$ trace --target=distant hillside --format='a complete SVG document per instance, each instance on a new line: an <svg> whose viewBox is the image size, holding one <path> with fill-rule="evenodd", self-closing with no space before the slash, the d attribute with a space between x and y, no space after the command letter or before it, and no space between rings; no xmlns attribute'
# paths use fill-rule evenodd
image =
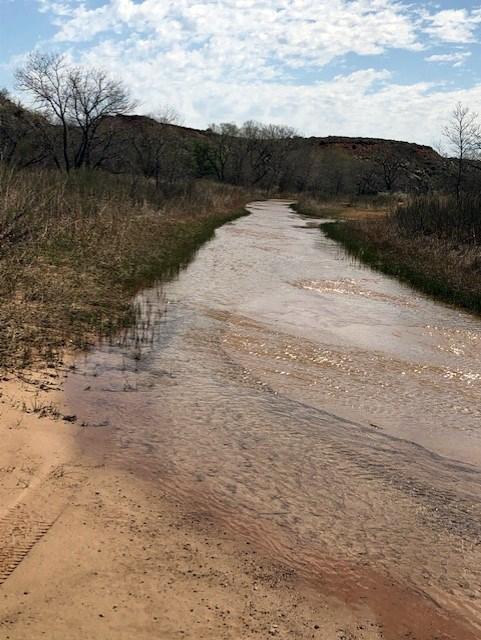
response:
<svg viewBox="0 0 481 640"><path fill-rule="evenodd" d="M235 184L244 184L284 191L310 191L329 194L351 193L368 194L389 191L423 192L446 189L452 178L453 161L443 157L430 147L401 141L370 138L333 136L304 138L283 133L283 129L251 123L243 128L237 128L233 125L219 125L213 130L203 130L166 123L144 115L117 115L103 119L88 157L88 166L99 167L118 173L137 173L155 179L158 184L170 185L197 177L207 177ZM0 159L18 166L61 166L56 149L60 142L61 132L59 127L48 123L42 115L29 110L11 100L6 93L0 93ZM72 152L82 132L73 124L69 133ZM478 163L472 163L472 174L478 173Z"/></svg>
<svg viewBox="0 0 481 640"><path fill-rule="evenodd" d="M181 138L201 139L206 140L211 134L209 132L170 123L160 122L152 117L138 114L130 115L119 114L110 118L105 119L107 124L116 126L121 129L129 129L150 128L161 130L168 130Z"/></svg>
<svg viewBox="0 0 481 640"><path fill-rule="evenodd" d="M439 189L449 181L452 173L452 160L445 158L429 146L395 140L357 137L329 136L327 137L312 137L305 140L306 144L321 153L327 149L347 156L353 160L365 163L380 174L381 182L387 190L392 186L398 189L409 191L424 191L432 189ZM388 185L390 180L394 180L394 185Z"/></svg>

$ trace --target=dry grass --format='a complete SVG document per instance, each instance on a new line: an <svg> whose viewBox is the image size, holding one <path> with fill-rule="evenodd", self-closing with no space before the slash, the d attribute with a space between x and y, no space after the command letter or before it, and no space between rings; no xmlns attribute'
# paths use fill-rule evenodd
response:
<svg viewBox="0 0 481 640"><path fill-rule="evenodd" d="M332 218L336 221L322 223L321 229L331 238L341 243L353 256L372 267L398 278L424 292L445 302L463 307L477 313L481 313L481 197L467 195L459 201L452 197L433 194L409 198L393 194L369 198L356 198L348 201L319 199L305 196L300 198L294 208L301 214L322 219Z"/></svg>
<svg viewBox="0 0 481 640"><path fill-rule="evenodd" d="M404 205L397 208L393 214L393 221L401 233L416 237L435 237L444 239L454 243L459 243L469 245L481 245L481 197L476 194L464 194L458 200L455 196L431 194L426 196L411 197Z"/></svg>
<svg viewBox="0 0 481 640"><path fill-rule="evenodd" d="M113 332L132 321L134 310L131 303L133 293L141 286L166 276L187 261L201 243L210 237L217 226L243 213L242 207L253 196L240 189L203 182L187 186L174 197L163 198L149 182L97 173L80 173L67 178L55 172L14 172L0 167L0 367L24 367L38 359L47 364L56 362L66 347L84 348L101 333Z"/></svg>
<svg viewBox="0 0 481 640"><path fill-rule="evenodd" d="M356 219L368 219L384 217L388 212L392 202L391 198L387 199L383 197L377 198L357 198L332 200L332 199L321 200L308 196L303 196L292 206L297 212L308 217L323 219L329 218L355 220Z"/></svg>
<svg viewBox="0 0 481 640"><path fill-rule="evenodd" d="M373 267L398 278L424 292L448 303L457 305L478 313L481 312L481 246L456 242L449 239L432 235L409 235L402 233L393 216L382 219L375 220L351 221L322 225L322 229L332 238L342 243L351 254Z"/></svg>

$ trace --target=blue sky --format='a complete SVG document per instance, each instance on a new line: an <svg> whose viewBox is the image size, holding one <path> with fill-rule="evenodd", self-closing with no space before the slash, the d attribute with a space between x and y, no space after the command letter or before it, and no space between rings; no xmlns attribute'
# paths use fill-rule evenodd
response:
<svg viewBox="0 0 481 640"><path fill-rule="evenodd" d="M305 135L366 135L410 140L432 144L439 140L443 123L458 100L481 111L481 2L399 2L392 0L7 0L0 0L0 84L15 93L13 71L31 50L62 51L74 62L102 67L127 84L139 103L138 112L159 112L167 105L175 107L187 125L205 127L211 122L253 119L292 125Z"/></svg>

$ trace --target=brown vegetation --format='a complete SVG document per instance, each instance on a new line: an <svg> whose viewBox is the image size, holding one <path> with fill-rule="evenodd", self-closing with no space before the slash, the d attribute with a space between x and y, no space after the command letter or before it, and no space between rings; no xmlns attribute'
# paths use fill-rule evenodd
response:
<svg viewBox="0 0 481 640"><path fill-rule="evenodd" d="M177 184L199 178L207 178L225 183L262 188L272 192L310 193L318 197L362 196L397 191L419 193L454 188L459 168L454 160L445 158L427 146L389 140L337 137L303 138L291 127L248 121L241 126L231 123L212 124L206 131L177 126L175 114L156 116L129 115L134 106L127 89L100 70L74 66L62 55L32 54L16 73L18 88L27 94L35 110L28 109L12 100L6 92L0 92L0 159L19 167L32 166L48 167L66 171L77 168L100 168L114 173L138 175L155 179L157 188L171 194ZM476 162L463 158L463 186L479 181L479 168Z"/></svg>
<svg viewBox="0 0 481 640"><path fill-rule="evenodd" d="M242 206L253 197L237 188L202 181L191 185L173 198L161 198L152 182L142 179L130 179L97 172L74 172L67 176L56 171L20 172L0 167L0 366L24 366L40 356L46 362L54 361L65 346L83 348L98 334L112 331L128 322L134 312L130 298L138 287L164 276L190 258L197 247L212 234L216 226L243 213Z"/></svg>
<svg viewBox="0 0 481 640"><path fill-rule="evenodd" d="M292 128L249 121L240 127L232 123L212 124L205 132L174 125L177 117L169 111L160 116L129 115L135 105L126 88L100 70L74 66L63 55L35 53L16 71L17 87L28 94L35 111L13 101L6 92L0 92L0 292L0 365L28 363L35 353L49 360L68 342L81 348L98 332L110 332L128 321L133 311L129 298L138 286L162 275L182 262L234 210L249 199L246 190L261 189L266 193L301 193L297 210L312 217L349 219L345 227L331 225L325 229L373 263L412 282L422 282L425 289L474 308L471 279L464 285L465 272L445 274L446 263L425 248L449 254L454 262L478 263L472 256L481 228L477 221L479 203L465 206L463 196L478 189L481 167L475 156L480 134L477 116L459 104L444 132L459 160L446 159L429 147L401 142L359 138L301 138ZM414 198L387 221L372 222L373 217L382 217L389 207L407 199L406 193L422 194L455 191L456 204L442 196ZM352 220L369 218L369 224L351 224Z"/></svg>
<svg viewBox="0 0 481 640"><path fill-rule="evenodd" d="M396 207L388 216L358 220L350 220L322 225L322 229L332 238L341 242L351 254L377 269L395 276L428 294L476 312L481 312L481 203L478 197L465 197L458 201L456 196L447 197L432 196L410 199L406 204Z"/></svg>
<svg viewBox="0 0 481 640"><path fill-rule="evenodd" d="M300 214L309 217L321 219L325 220L331 218L347 220L370 219L386 216L393 204L399 201L399 197L390 195L382 196L361 196L335 200L328 198L321 200L312 196L304 196L298 197L296 202L291 206Z"/></svg>

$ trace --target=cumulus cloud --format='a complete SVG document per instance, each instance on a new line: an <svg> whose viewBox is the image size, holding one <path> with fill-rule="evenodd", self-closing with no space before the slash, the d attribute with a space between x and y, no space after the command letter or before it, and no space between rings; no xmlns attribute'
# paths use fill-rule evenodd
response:
<svg viewBox="0 0 481 640"><path fill-rule="evenodd" d="M324 65L337 56L351 52L362 55L378 54L389 48L416 49L420 47L416 37L415 26L400 4L387 0L225 0L221 3L211 0L145 0L136 3L131 0L112 0L90 10L84 3L62 3L40 0L43 10L49 10L59 18L59 29L55 38L57 42L77 42L90 40L95 36L109 31L134 32L144 37L155 38L159 46L166 47L180 41L186 49L200 47L227 53L233 51L249 58L266 59L294 67L308 63Z"/></svg>
<svg viewBox="0 0 481 640"><path fill-rule="evenodd" d="M145 112L156 111L161 103L171 104L183 114L185 122L193 126L204 128L210 121L233 121L240 123L251 118L282 124L290 124L306 135L341 135L384 137L422 142L429 144L438 139L440 123L445 121L456 101L472 104L481 103L481 85L467 90L454 90L429 82L406 84L395 83L389 70L365 69L350 73L337 75L332 79L310 83L298 82L294 85L278 80L251 79L243 83L200 72L200 66L185 65L182 59L171 58L171 64L166 65L164 55L139 57L123 44L110 41L102 43L86 52L81 60L88 64L96 64L100 59L111 74L122 77L132 88L134 95L142 98L141 110ZM131 43L137 52L138 45Z"/></svg>
<svg viewBox="0 0 481 640"><path fill-rule="evenodd" d="M461 65L470 53L449 51L427 55L430 44L463 44L473 41L481 18L481 10L452 9L435 12L395 0L221 0L108 0L93 3L86 0L37 0L42 11L50 15L56 29L54 44L82 62L105 68L128 84L146 112L156 110L162 104L171 104L182 113L187 123L204 128L209 121L257 119L291 124L307 135L337 133L407 138L429 141L440 135L429 123L435 128L455 101L462 98L459 92L423 82L399 85L389 71L370 68L345 73L326 80L321 73L328 65L351 56L361 68L367 56L385 56L394 49L421 53L428 62ZM479 88L473 87L470 96L480 100Z"/></svg>
<svg viewBox="0 0 481 640"><path fill-rule="evenodd" d="M427 33L441 41L453 43L468 43L476 41L475 32L481 23L481 10L477 9L471 12L464 8L462 9L453 9L443 10L426 18L428 25L425 30Z"/></svg>
<svg viewBox="0 0 481 640"><path fill-rule="evenodd" d="M434 54L429 56L425 58L425 61L430 62L434 62L448 64L452 65L454 67L459 67L463 65L472 54L468 51L461 51L444 54Z"/></svg>

